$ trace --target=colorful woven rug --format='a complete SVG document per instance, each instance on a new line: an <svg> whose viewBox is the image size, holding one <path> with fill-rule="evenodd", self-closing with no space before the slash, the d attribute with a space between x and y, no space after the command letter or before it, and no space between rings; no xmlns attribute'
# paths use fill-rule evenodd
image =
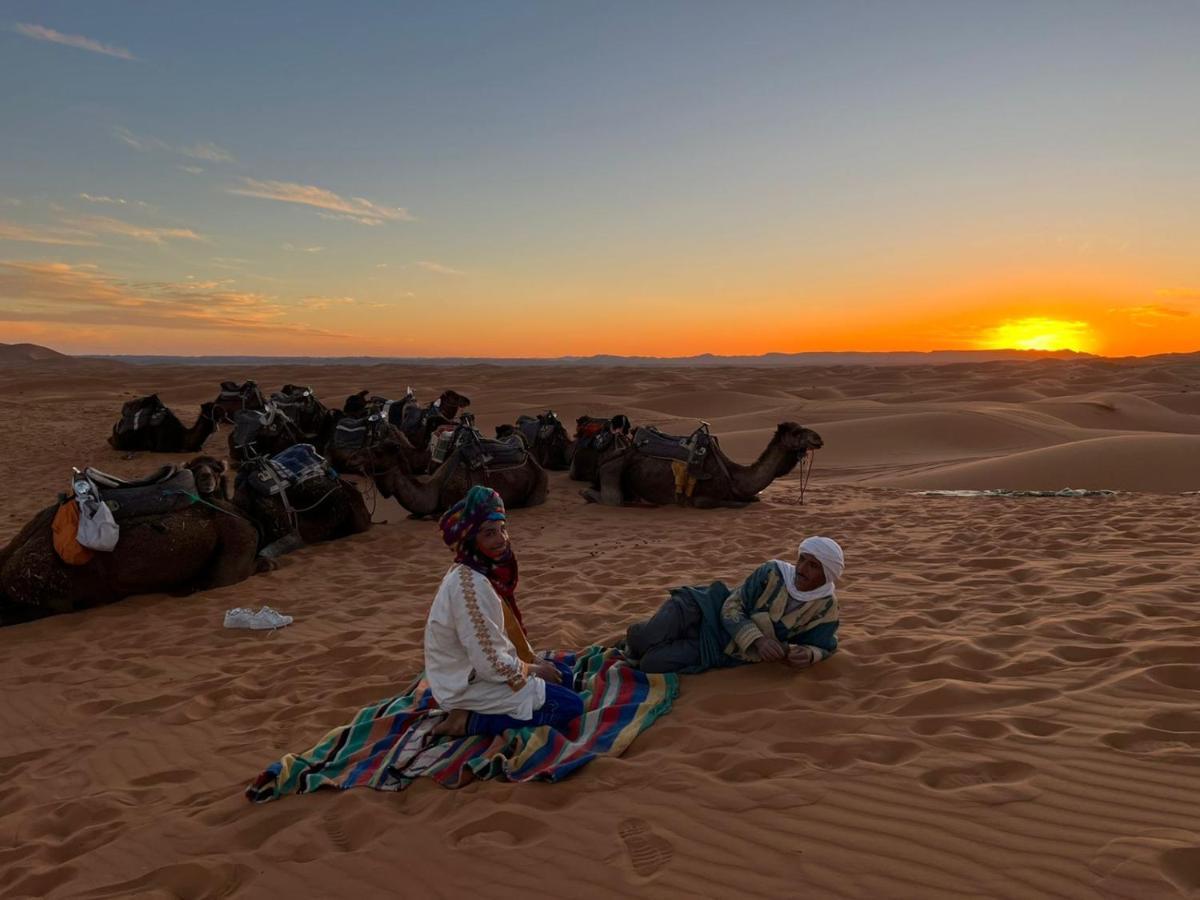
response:
<svg viewBox="0 0 1200 900"><path fill-rule="evenodd" d="M495 737L448 738L429 735L441 714L422 675L407 693L363 708L348 725L331 730L315 747L305 753L287 755L264 770L245 791L249 800L262 803L289 794L310 792L322 787L346 789L365 785L380 790L402 790L418 777L428 777L448 788L459 788L476 779L500 778L518 782L535 780L558 781L601 754L621 754L634 738L669 710L678 692L678 675L645 674L629 665L617 649L592 646L579 653L555 653L554 658L574 667L575 686L584 699L584 713L565 733L546 726L510 731Z"/></svg>

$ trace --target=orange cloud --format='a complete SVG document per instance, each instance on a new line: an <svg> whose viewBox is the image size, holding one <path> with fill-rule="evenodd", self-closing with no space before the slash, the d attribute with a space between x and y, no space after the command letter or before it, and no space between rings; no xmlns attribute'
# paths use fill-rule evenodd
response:
<svg viewBox="0 0 1200 900"><path fill-rule="evenodd" d="M305 336L312 338L347 336L287 320L290 309L268 295L231 290L226 282L124 282L94 266L30 261L0 262L0 300L9 301L0 305L0 320L25 323L46 322L184 330L198 329L240 331L256 330L275 335Z"/></svg>
<svg viewBox="0 0 1200 900"><path fill-rule="evenodd" d="M0 240L55 245L88 246L98 246L99 242L95 240L93 234L74 228L65 228L49 226L23 226L0 220Z"/></svg>
<svg viewBox="0 0 1200 900"><path fill-rule="evenodd" d="M77 227L93 234L97 232L117 235L139 241L160 245L169 240L179 240L208 241L205 237L188 228L164 228L140 226L110 217L98 216L87 216L65 220L66 224Z"/></svg>

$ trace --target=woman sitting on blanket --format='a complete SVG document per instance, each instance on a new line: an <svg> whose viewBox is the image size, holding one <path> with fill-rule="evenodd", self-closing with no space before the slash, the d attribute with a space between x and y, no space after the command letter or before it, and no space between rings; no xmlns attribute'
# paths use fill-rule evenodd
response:
<svg viewBox="0 0 1200 900"><path fill-rule="evenodd" d="M435 701L449 714L432 730L435 735L495 735L509 729L548 725L561 730L583 713L582 698L573 690L571 668L536 657L528 640L514 595L518 576L517 560L510 546L503 500L494 490L478 484L442 515L439 523L445 543L455 552L455 561L442 580L427 620L424 639L426 675Z"/></svg>
<svg viewBox="0 0 1200 900"><path fill-rule="evenodd" d="M701 672L711 668L766 661L782 662L803 669L829 657L837 648L838 608L834 584L845 569L841 546L827 537L809 537L800 544L796 564L776 559L762 564L732 592L719 580L708 587L677 587L650 620L629 626L624 649L629 659L646 672Z"/></svg>

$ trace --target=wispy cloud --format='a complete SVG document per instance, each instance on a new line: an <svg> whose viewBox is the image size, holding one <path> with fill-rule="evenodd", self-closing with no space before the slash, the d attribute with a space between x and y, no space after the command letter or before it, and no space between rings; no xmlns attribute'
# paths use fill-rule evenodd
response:
<svg viewBox="0 0 1200 900"><path fill-rule="evenodd" d="M182 165L182 164L177 167L188 174L196 175L203 174L206 170L202 167L190 165Z"/></svg>
<svg viewBox="0 0 1200 900"><path fill-rule="evenodd" d="M90 203L115 205L122 206L135 206L147 209L152 209L151 205L141 201L129 201L123 198L104 195L95 195L85 192L78 194L79 199L84 200Z"/></svg>
<svg viewBox="0 0 1200 900"><path fill-rule="evenodd" d="M345 198L329 190L317 186L283 181L242 178L240 185L226 189L228 193L309 206L334 214L334 218L342 218L368 225L379 225L393 221L410 221L414 219L405 208L397 207L386 207L360 197Z"/></svg>
<svg viewBox="0 0 1200 900"><path fill-rule="evenodd" d="M190 330L197 329L238 331L265 330L273 334L340 337L345 335L314 328L288 319L296 312L273 296L233 290L226 281L143 282L135 283L123 281L95 266L33 261L0 261L0 302L0 320L15 322L51 322Z"/></svg>
<svg viewBox="0 0 1200 900"><path fill-rule="evenodd" d="M190 145L173 145L154 136L139 135L121 126L115 126L111 130L115 138L133 149L143 152L168 152L178 154L193 159L218 163L230 163L237 161L231 152L211 142L202 142ZM197 174L204 171L201 167L189 167L180 165L184 170Z"/></svg>
<svg viewBox="0 0 1200 900"><path fill-rule="evenodd" d="M414 264L433 273L450 276L460 276L466 273L435 261L427 260L419 260Z"/></svg>
<svg viewBox="0 0 1200 900"><path fill-rule="evenodd" d="M355 305L359 302L354 297L330 297L312 296L303 298L297 301L297 305L305 309L320 311L339 306L346 306Z"/></svg>
<svg viewBox="0 0 1200 900"><path fill-rule="evenodd" d="M50 226L24 226L0 220L0 240L55 245L94 246L100 245L93 234L79 229Z"/></svg>
<svg viewBox="0 0 1200 900"><path fill-rule="evenodd" d="M89 233L103 233L112 234L143 242L161 245L170 240L208 241L204 236L188 228L170 228L142 226L109 217L99 216L89 216L65 220L65 224L81 229Z"/></svg>
<svg viewBox="0 0 1200 900"><path fill-rule="evenodd" d="M126 49L113 45L103 43L81 35L66 34L37 24L21 23L12 27L15 32L32 39L64 45L130 61L136 60L135 56Z"/></svg>
<svg viewBox="0 0 1200 900"><path fill-rule="evenodd" d="M289 242L285 242L282 246L282 249L289 252L316 253L324 251L325 247L321 246L299 247L294 245Z"/></svg>

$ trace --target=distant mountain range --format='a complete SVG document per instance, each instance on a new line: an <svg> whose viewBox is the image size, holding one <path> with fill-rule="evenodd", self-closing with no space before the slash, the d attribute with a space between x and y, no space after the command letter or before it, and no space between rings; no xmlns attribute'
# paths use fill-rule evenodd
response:
<svg viewBox="0 0 1200 900"><path fill-rule="evenodd" d="M727 356L705 354L683 357L623 356L609 354L547 358L443 357L385 357L223 356L112 355L88 357L142 365L159 364L190 365L391 365L395 364L460 366L473 364L539 366L570 365L593 366L740 366L931 365L1012 360L1097 358L1089 354L1066 351L979 350L973 351L888 352L809 352Z"/></svg>

